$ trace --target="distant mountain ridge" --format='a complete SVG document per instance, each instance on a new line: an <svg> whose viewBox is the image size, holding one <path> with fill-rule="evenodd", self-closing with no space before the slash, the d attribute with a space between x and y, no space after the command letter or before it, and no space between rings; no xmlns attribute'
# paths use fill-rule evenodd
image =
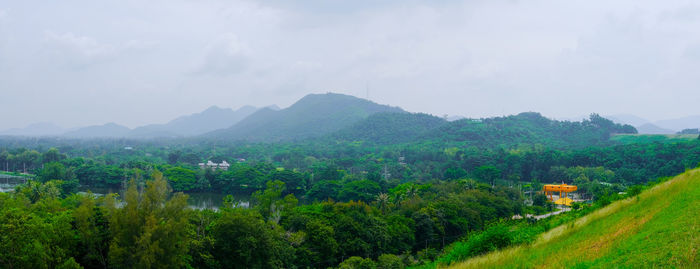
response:
<svg viewBox="0 0 700 269"><path fill-rule="evenodd" d="M262 141L268 142L281 141L287 141L322 136L340 130L368 117L373 114L384 112L407 113L400 108L377 104L371 101L347 95L334 93L309 94L287 108L275 111L268 108L261 109L233 126L229 128L212 132L204 135L205 138L229 140Z"/></svg>
<svg viewBox="0 0 700 269"><path fill-rule="evenodd" d="M654 121L650 121L633 115L622 114L624 115L619 115L605 116L608 118L618 123L629 124L635 126L638 130L640 134L674 134L685 129L689 129L700 128L700 115L685 116L685 117Z"/></svg>
<svg viewBox="0 0 700 269"><path fill-rule="evenodd" d="M44 122L42 123L37 123L31 124L23 128L14 128L6 130L0 131L0 135L19 136L33 136L37 137L46 136L54 136L59 135L67 131L65 129L53 123Z"/></svg>
<svg viewBox="0 0 700 269"><path fill-rule="evenodd" d="M103 125L97 125L80 128L79 129L67 132L61 135L62 136L73 138L115 138L126 137L131 130L127 127L113 123L108 123Z"/></svg>
<svg viewBox="0 0 700 269"><path fill-rule="evenodd" d="M237 123L255 112L259 109L251 106L244 106L234 111L229 108L221 108L213 106L201 112L179 117L164 124L152 124L138 127L133 129L114 123L109 123L101 125L95 125L69 129L65 129L51 123L38 123L29 125L24 128L14 128L0 132L0 135L41 137L46 136L60 136L74 138L149 138L172 137L189 137L229 127ZM280 109L274 105L268 107L271 109Z"/></svg>
<svg viewBox="0 0 700 269"><path fill-rule="evenodd" d="M164 124L153 124L135 128L128 135L129 137L142 138L165 137L179 137L194 136L229 127L237 123L257 111L257 108L250 106L244 106L235 111L229 108L221 108L213 106L201 112L179 117Z"/></svg>

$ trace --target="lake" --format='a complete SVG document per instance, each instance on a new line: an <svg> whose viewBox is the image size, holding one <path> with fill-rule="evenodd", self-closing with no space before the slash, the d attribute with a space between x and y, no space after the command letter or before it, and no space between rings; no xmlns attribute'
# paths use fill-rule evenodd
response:
<svg viewBox="0 0 700 269"><path fill-rule="evenodd" d="M185 193L189 196L188 201L188 206L193 209L209 209L217 211L223 204L223 199L226 195L225 194L209 192L197 192L195 193ZM0 192L12 192L16 186L23 183L26 179L25 178L16 176L0 175ZM91 191L94 195L102 196L111 193L121 193L121 189L111 188L98 188L86 186L80 186L80 192L84 192ZM250 196L242 195L233 195L239 201L239 206L245 208L249 207Z"/></svg>

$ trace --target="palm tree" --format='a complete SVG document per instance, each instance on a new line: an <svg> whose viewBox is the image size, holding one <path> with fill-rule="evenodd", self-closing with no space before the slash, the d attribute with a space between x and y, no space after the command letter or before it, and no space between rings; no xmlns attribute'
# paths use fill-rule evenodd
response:
<svg viewBox="0 0 700 269"><path fill-rule="evenodd" d="M381 193L377 195L376 201L377 205L383 214L384 214L389 204L389 195L385 193Z"/></svg>

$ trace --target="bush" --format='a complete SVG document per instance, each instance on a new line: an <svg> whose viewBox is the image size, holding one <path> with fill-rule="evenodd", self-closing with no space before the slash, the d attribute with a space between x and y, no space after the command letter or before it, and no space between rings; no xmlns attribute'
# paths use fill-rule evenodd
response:
<svg viewBox="0 0 700 269"><path fill-rule="evenodd" d="M643 186L641 185L635 185L627 189L627 196L629 197L633 197L638 195L642 192L643 188Z"/></svg>
<svg viewBox="0 0 700 269"><path fill-rule="evenodd" d="M383 254L378 257L377 262L377 268L380 269L403 269L405 266L402 261L401 258L395 255L391 254Z"/></svg>
<svg viewBox="0 0 700 269"><path fill-rule="evenodd" d="M338 269L375 269L377 268L376 264L372 260L368 258L364 258L356 256L354 256L347 259L340 264L339 263Z"/></svg>
<svg viewBox="0 0 700 269"><path fill-rule="evenodd" d="M449 264L491 251L506 247L512 244L514 239L509 227L504 224L499 224L490 227L485 231L471 235L466 241L456 243L449 252L437 261L441 264Z"/></svg>

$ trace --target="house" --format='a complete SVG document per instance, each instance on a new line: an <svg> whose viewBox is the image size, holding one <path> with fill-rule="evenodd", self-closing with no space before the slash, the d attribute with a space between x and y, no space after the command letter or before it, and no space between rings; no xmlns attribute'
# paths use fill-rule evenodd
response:
<svg viewBox="0 0 700 269"><path fill-rule="evenodd" d="M226 171L229 169L230 165L229 163L225 161L225 160L220 163L215 163L209 160L207 163L200 163L198 164L201 169L206 169L208 168L214 170L220 169L221 170Z"/></svg>

